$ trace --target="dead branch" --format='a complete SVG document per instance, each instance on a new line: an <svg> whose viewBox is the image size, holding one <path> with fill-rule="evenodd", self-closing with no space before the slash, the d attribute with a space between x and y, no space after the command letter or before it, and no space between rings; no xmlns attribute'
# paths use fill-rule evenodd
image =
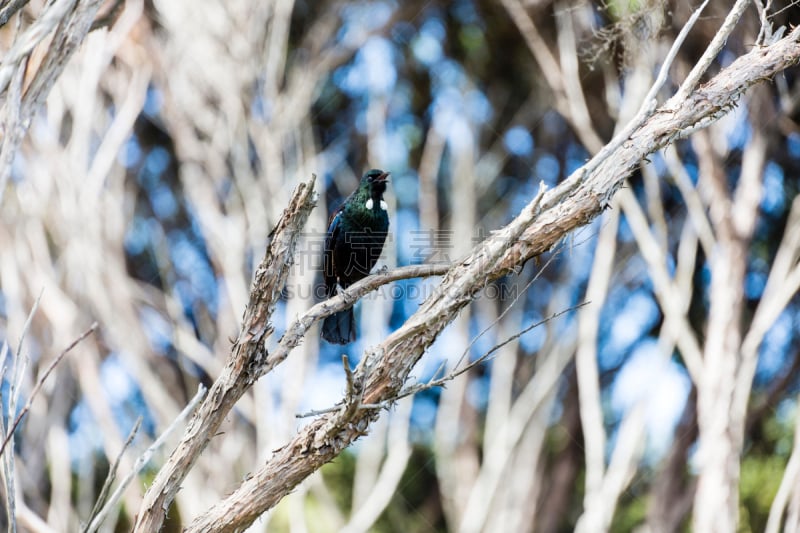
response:
<svg viewBox="0 0 800 533"><path fill-rule="evenodd" d="M291 201L272 232L265 256L256 271L240 334L233 346L227 363L221 374L212 387L207 397L193 417L180 442L145 494L141 512L136 521L135 531L158 531L163 523L166 511L178 490L181 483L232 407L261 374L269 358L263 343L272 331L270 319L285 284L293 258L296 242L315 203L314 196L315 175L308 183L301 183L296 189Z"/></svg>
<svg viewBox="0 0 800 533"><path fill-rule="evenodd" d="M2 201L5 186L10 175L13 159L34 114L42 104L69 61L88 33L102 0L60 0L50 4L36 21L14 44L0 64L0 96L5 96L2 110L5 115L5 134L0 145L0 201ZM34 48L52 33L52 40L41 64L35 72L27 74L31 81L22 95L22 77ZM19 85L8 91L9 85L17 85L13 79L15 75L19 75Z"/></svg>

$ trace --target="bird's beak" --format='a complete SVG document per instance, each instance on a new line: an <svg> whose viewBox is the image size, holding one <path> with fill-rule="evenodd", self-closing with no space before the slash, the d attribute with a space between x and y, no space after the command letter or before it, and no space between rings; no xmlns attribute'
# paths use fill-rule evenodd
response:
<svg viewBox="0 0 800 533"><path fill-rule="evenodd" d="M384 172L384 173L376 177L374 181L384 183L388 182L388 178L390 174L390 172Z"/></svg>

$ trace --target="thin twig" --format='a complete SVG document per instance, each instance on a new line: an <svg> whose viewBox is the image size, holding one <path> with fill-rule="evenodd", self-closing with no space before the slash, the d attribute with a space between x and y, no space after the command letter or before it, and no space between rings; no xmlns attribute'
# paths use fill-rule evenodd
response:
<svg viewBox="0 0 800 533"><path fill-rule="evenodd" d="M473 362L440 378L431 380L426 383L421 383L409 386L401 391L395 396L376 404L359 404L359 409L380 409L408 396L437 387L443 387L448 382L465 373L484 362L492 359L492 355L501 348L519 338L527 332L567 313L578 309L591 303L587 301L554 313L546 318L528 326L490 349ZM295 418L306 418L339 411L345 403L340 402L331 407L297 414Z"/></svg>
<svg viewBox="0 0 800 533"><path fill-rule="evenodd" d="M22 419L29 410L33 401L43 385L44 381L48 378L50 374L67 353L71 351L74 347L91 334L97 329L98 324L95 322L83 333L55 358L41 376L34 387L25 405L15 419L12 425L6 435L4 440L0 446L0 455L2 455L8 443Z"/></svg>
<svg viewBox="0 0 800 533"><path fill-rule="evenodd" d="M523 289L491 324L473 338L458 360L455 366L458 366L464 359L471 348L480 338L503 318L513 306L522 294L525 294L529 288L541 275L558 254L559 249L551 255L543 266L531 280L526 285ZM317 410L311 410L301 413L295 415L296 418L304 418L322 415L339 410L347 402L341 401L331 407ZM352 373L349 368L349 364L345 362L346 355L342 355L343 361L348 380L348 394L346 398L350 397L349 391L351 387ZM537 196L534 200L534 209L546 189L545 184L540 184L540 190ZM400 271L407 271L411 272L411 269L417 267L404 267L382 274L383 275L394 275ZM433 374L433 379L443 371L447 363L443 361ZM381 407L374 405L358 404L361 409ZM357 287L353 285L349 289ZM444 379L448 376L444 377L439 379ZM370 278L365 278L365 281Z"/></svg>
<svg viewBox="0 0 800 533"><path fill-rule="evenodd" d="M319 416L324 414L328 414L337 411L342 408L343 402L340 401L336 404L330 407L316 410L311 410L304 412L295 414L295 418L299 419Z"/></svg>
<svg viewBox="0 0 800 533"><path fill-rule="evenodd" d="M8 441L13 441L13 434L19 419L15 421L11 429L6 432L4 417L0 415L0 428L5 436L5 440L0 450L0 458L2 458L2 467L4 485L6 490L5 501L8 524L8 529L11 533L15 533L17 528L16 519L16 495L15 460L13 452L3 458L2 451ZM17 408L24 371L27 366L28 360L27 355L23 355L23 349L24 341L38 307L44 289L41 290L28 315L21 331L14 364L13 374L9 380L8 417L13 416ZM3 358L4 364L7 360L6 357L8 350L7 344ZM5 366L2 370L2 375L5 376Z"/></svg>
<svg viewBox="0 0 800 533"><path fill-rule="evenodd" d="M375 273L362 279L330 298L315 305L296 318L283 334L276 347L269 356L268 363L259 375L263 375L285 359L293 348L297 346L313 324L328 316L353 306L360 298L378 288L391 282L406 279L429 277L445 275L453 265L445 264L429 264L413 265Z"/></svg>
<svg viewBox="0 0 800 533"><path fill-rule="evenodd" d="M140 415L137 419L113 464L111 467L102 487L101 492L90 514L84 529L84 533L90 533L89 527L93 520L98 514L103 507L108 497L109 492L115 480L119 465L124 454L133 441L144 418Z"/></svg>
<svg viewBox="0 0 800 533"><path fill-rule="evenodd" d="M721 27L717 32L701 58L695 65L681 86L670 101L679 106L690 95L697 85L703 75L720 52L748 4L749 0L738 0L727 16ZM708 0L700 7L704 8ZM702 9L698 9L697 13Z"/></svg>
<svg viewBox="0 0 800 533"><path fill-rule="evenodd" d="M542 267L528 282L520 292L515 296L511 302L490 324L474 337L458 359L454 367L458 367L466 357L471 349L481 337L502 320L522 295L526 294L528 290L534 282L538 280L558 255L561 249L557 249L550 256Z"/></svg>
<svg viewBox="0 0 800 533"><path fill-rule="evenodd" d="M10 418L16 414L24 374L29 362L29 357L23 349L25 339L32 323L32 320L39 306L43 292L43 288L36 299L23 325L13 363L13 373L10 380L8 407L8 413ZM5 441L0 448L0 456L5 446ZM8 434L13 433L13 429L4 434L8 440ZM6 372L4 368L3 374ZM14 427L17 427L15 422Z"/></svg>
<svg viewBox="0 0 800 533"><path fill-rule="evenodd" d="M5 379L5 375L7 368L6 364L8 359L9 350L9 346L7 340L3 341L2 351L0 354L0 384ZM2 425L2 417L0 417L0 425ZM3 429L0 433L5 434ZM2 392L0 392L0 397L2 397Z"/></svg>
<svg viewBox="0 0 800 533"><path fill-rule="evenodd" d="M767 0L766 7L761 0L754 0L754 4L758 12L761 25L758 36L755 43L761 45L772 40L772 26L769 20L768 12L771 6L772 0Z"/></svg>
<svg viewBox="0 0 800 533"><path fill-rule="evenodd" d="M307 318L314 318L315 321L352 306L362 297L372 291L390 282L408 279L445 275L452 265L448 263L441 264L424 264L401 267L390 270L380 271L366 277L338 293L336 296L317 304L307 311L297 319L299 323Z"/></svg>
<svg viewBox="0 0 800 533"><path fill-rule="evenodd" d="M697 190L694 186L683 162L674 146L670 145L662 151L664 160L671 175L686 205L688 215L697 233L705 254L709 256L712 254L716 238L701 198Z"/></svg>
<svg viewBox="0 0 800 533"><path fill-rule="evenodd" d="M399 392L396 397L389 400L393 402L413 394L436 387L442 387L448 382L465 373L477 366L493 358L492 355L501 348L519 338L529 331L565 314L579 309L592 302L587 301L575 305L554 313L547 317L537 322L532 324L506 339L493 347L477 359L461 369L455 370L443 377L426 383L413 385Z"/></svg>

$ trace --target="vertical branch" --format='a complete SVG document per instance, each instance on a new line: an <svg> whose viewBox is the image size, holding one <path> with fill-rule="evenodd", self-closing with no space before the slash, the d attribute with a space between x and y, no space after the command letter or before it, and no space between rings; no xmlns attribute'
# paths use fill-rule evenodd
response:
<svg viewBox="0 0 800 533"><path fill-rule="evenodd" d="M463 526L468 497L475 484L481 468L480 455L476 437L479 414L466 398L472 376L468 373L465 377L442 391L434 432L438 478L443 490L443 506L449 527L454 530ZM447 234L451 241L446 243L447 251L455 257L460 257L467 253L471 246L470 239L474 236L477 222L475 183L475 166L476 150L473 127L462 117L457 119L464 122L443 125L450 128L463 128L468 139L460 146L449 145L453 155L453 178L449 192L450 224L446 230L439 231L439 235ZM453 322L453 340L449 344L451 362L454 354L462 354L469 349L471 311L469 307ZM438 234L432 231L431 235L435 240Z"/></svg>
<svg viewBox="0 0 800 533"><path fill-rule="evenodd" d="M569 111L568 116L575 127L575 131L583 144L590 153L596 153L602 149L604 143L594 128L582 88L579 70L578 54L572 16L572 10L563 2L559 2L556 8L556 22L558 30L557 42L558 42L561 72L566 100Z"/></svg>
<svg viewBox="0 0 800 533"><path fill-rule="evenodd" d="M10 441L12 448L12 453L0 454L2 461L2 478L5 490L5 505L9 531L12 533L16 532L16 498L17 490L15 466L16 457L13 452L15 423L10 424L7 429L4 421L17 417L16 409L21 391L22 382L28 362L27 352L23 355L24 341L41 298L40 293L29 313L22 329L13 362L13 375L8 378L9 384L9 396L7 400L1 403L7 403L8 412L6 414L4 408L0 409L0 429L4 438L3 448ZM4 341L2 351L3 366L0 370L0 380L4 380L8 361L9 350L8 343Z"/></svg>
<svg viewBox="0 0 800 533"><path fill-rule="evenodd" d="M687 315L689 302L676 287L667 270L667 261L666 256L649 230L645 216L641 207L630 189L621 189L617 196L619 203L627 218L643 258L647 262L656 297L664 315L664 325L676 342L692 379L701 381L703 369L702 348L689 322Z"/></svg>
<svg viewBox="0 0 800 533"><path fill-rule="evenodd" d="M600 316L608 292L616 251L616 238L619 221L619 210L613 209L604 219L596 247L594 261L586 293L586 300L591 303L579 311L579 342L576 354L576 368L580 407L580 415L585 443L586 481L584 508L588 512L597 513L602 512L600 507L602 482L605 472L605 459L606 437L604 426L597 359L598 355L597 350Z"/></svg>
<svg viewBox="0 0 800 533"><path fill-rule="evenodd" d="M743 444L746 405L735 398L749 396L752 380L742 381L742 312L744 301L744 280L747 268L747 255L761 194L761 184L766 145L763 132L754 127L753 136L744 151L741 176L733 198L727 191L727 181L720 155L714 152L707 132L699 132L694 138L700 164L700 180L704 183L712 221L718 237L717 245L709 259L711 270L710 303L702 379L696 382L698 389L698 417L700 436L698 452L699 478L694 510L694 526L698 531L735 532L738 513L739 458ZM752 103L758 108L758 100L753 98Z"/></svg>

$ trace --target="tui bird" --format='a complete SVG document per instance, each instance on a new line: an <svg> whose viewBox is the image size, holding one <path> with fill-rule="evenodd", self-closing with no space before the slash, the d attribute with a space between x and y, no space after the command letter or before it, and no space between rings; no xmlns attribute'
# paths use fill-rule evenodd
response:
<svg viewBox="0 0 800 533"><path fill-rule="evenodd" d="M324 280L329 299L337 293L337 285L345 288L368 275L381 253L387 234L389 223L386 203L383 199L383 195L386 190L389 173L378 169L370 169L362 178L358 187L332 215L330 219L324 247ZM327 317L323 322L321 334L322 338L331 343L346 344L355 340L355 319L352 307Z"/></svg>

